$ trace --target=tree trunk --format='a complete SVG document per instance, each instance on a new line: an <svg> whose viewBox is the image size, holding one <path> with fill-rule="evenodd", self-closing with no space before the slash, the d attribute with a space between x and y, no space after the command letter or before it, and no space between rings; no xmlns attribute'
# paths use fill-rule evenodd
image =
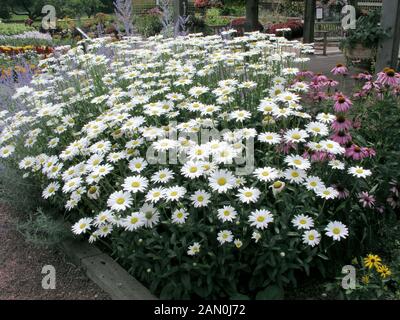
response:
<svg viewBox="0 0 400 320"><path fill-rule="evenodd" d="M187 16L188 14L188 0L175 0L173 1L174 17L174 22L177 22L179 16Z"/></svg>
<svg viewBox="0 0 400 320"><path fill-rule="evenodd" d="M247 0L246 3L246 22L247 20L246 27L245 26L246 31L251 31L258 30L258 23L259 7L258 9L259 0Z"/></svg>

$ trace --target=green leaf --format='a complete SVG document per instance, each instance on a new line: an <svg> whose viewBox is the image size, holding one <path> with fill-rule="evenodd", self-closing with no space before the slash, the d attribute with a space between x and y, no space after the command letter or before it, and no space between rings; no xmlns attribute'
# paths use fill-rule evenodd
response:
<svg viewBox="0 0 400 320"><path fill-rule="evenodd" d="M190 275L186 273L182 273L181 275L181 279L182 283L186 290L187 289L189 292L191 289Z"/></svg>
<svg viewBox="0 0 400 320"><path fill-rule="evenodd" d="M232 297L231 295L229 299L232 300L250 300L250 297L246 295L240 293L236 293L232 295Z"/></svg>
<svg viewBox="0 0 400 320"><path fill-rule="evenodd" d="M256 295L256 299L259 300L282 300L284 297L284 290L280 287L276 285L270 285L265 289L261 291Z"/></svg>
<svg viewBox="0 0 400 320"><path fill-rule="evenodd" d="M316 255L322 259L327 260L328 260L328 257L325 255L321 253L320 253Z"/></svg>

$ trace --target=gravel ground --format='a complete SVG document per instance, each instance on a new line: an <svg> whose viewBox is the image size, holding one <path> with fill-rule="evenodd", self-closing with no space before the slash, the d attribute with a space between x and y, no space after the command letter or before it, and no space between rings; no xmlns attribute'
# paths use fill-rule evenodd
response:
<svg viewBox="0 0 400 320"><path fill-rule="evenodd" d="M110 299L108 295L86 277L83 271L68 261L61 251L51 249L37 248L26 242L20 233L16 231L14 221L19 217L4 205L0 204L0 300L72 300L101 300ZM45 275L40 273L44 265L51 265L55 267L56 273L56 288L53 290L46 290L42 288L42 279Z"/></svg>

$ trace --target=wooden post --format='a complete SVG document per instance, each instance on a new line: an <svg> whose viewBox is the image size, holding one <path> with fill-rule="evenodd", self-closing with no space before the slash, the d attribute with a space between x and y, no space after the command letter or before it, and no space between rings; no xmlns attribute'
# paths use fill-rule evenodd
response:
<svg viewBox="0 0 400 320"><path fill-rule="evenodd" d="M303 42L306 43L310 43L314 42L314 29L316 10L316 0L305 0L305 6L304 25L304 29Z"/></svg>
<svg viewBox="0 0 400 320"><path fill-rule="evenodd" d="M259 0L247 0L246 3L246 19L247 23L246 24L245 31L253 31L257 30L258 22L259 10L258 6L259 4Z"/></svg>
<svg viewBox="0 0 400 320"><path fill-rule="evenodd" d="M398 64L398 60L400 41L400 2L391 0L383 0L382 16L381 21L381 25L383 29L388 31L389 37L383 40L380 44L378 49L378 53L376 67L376 72L382 71L386 67L397 68Z"/></svg>
<svg viewBox="0 0 400 320"><path fill-rule="evenodd" d="M186 16L188 13L188 0L173 0L174 23L175 22L177 21L179 16Z"/></svg>
<svg viewBox="0 0 400 320"><path fill-rule="evenodd" d="M323 55L325 56L327 55L327 51L328 41L327 39L328 31L323 31Z"/></svg>

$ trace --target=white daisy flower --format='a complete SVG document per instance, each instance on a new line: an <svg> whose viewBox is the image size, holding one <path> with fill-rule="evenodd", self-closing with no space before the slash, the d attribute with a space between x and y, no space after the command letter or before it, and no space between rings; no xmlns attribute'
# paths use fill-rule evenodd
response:
<svg viewBox="0 0 400 320"><path fill-rule="evenodd" d="M283 172L284 178L293 183L294 183L298 184L303 182L306 177L306 174L304 170L300 169L294 169L288 168Z"/></svg>
<svg viewBox="0 0 400 320"><path fill-rule="evenodd" d="M74 234L80 234L84 233L90 229L91 227L92 219L90 218L82 218L76 223L72 226L72 230Z"/></svg>
<svg viewBox="0 0 400 320"><path fill-rule="evenodd" d="M139 212L133 212L132 214L128 216L121 220L121 226L125 228L125 230L130 231L136 230L139 228L144 226L145 224L145 219L143 213Z"/></svg>
<svg viewBox="0 0 400 320"><path fill-rule="evenodd" d="M203 162L199 162L189 161L186 163L185 163L181 169L181 172L183 176L188 178L193 179L197 178L203 175L204 171L203 167L202 166Z"/></svg>
<svg viewBox="0 0 400 320"><path fill-rule="evenodd" d="M148 163L143 158L137 157L139 158L135 158L131 159L128 166L131 171L140 173L147 165Z"/></svg>
<svg viewBox="0 0 400 320"><path fill-rule="evenodd" d="M279 134L272 132L265 132L258 135L258 140L262 142L267 143L272 145L279 144L281 140L281 138Z"/></svg>
<svg viewBox="0 0 400 320"><path fill-rule="evenodd" d="M151 178L151 181L157 183L163 183L163 184L167 183L174 178L174 173L169 169L161 169L153 174Z"/></svg>
<svg viewBox="0 0 400 320"><path fill-rule="evenodd" d="M166 200L169 201L177 201L181 198L186 194L186 190L184 187L176 186L171 186L173 187L166 188L164 194Z"/></svg>
<svg viewBox="0 0 400 320"><path fill-rule="evenodd" d="M314 230L309 230L305 231L302 237L303 243L313 247L319 244L321 237L320 233L318 231Z"/></svg>
<svg viewBox="0 0 400 320"><path fill-rule="evenodd" d="M210 175L209 180L209 184L212 189L213 190L218 192L219 193L224 193L233 188L235 184L235 177L230 171L226 170L216 170Z"/></svg>
<svg viewBox="0 0 400 320"><path fill-rule="evenodd" d="M139 175L138 176L134 176L128 177L124 180L123 187L125 191L132 192L132 193L143 192L145 191L148 185L148 179Z"/></svg>
<svg viewBox="0 0 400 320"><path fill-rule="evenodd" d="M237 211L231 206L224 206L223 208L219 209L218 208L218 213L217 215L218 219L222 221L223 222L232 222L237 216Z"/></svg>
<svg viewBox="0 0 400 320"><path fill-rule="evenodd" d="M195 208L202 207L206 207L210 202L211 195L204 190L199 190L194 193L194 194L190 196L190 199Z"/></svg>
<svg viewBox="0 0 400 320"><path fill-rule="evenodd" d="M250 225L262 230L267 228L269 223L273 222L273 215L269 212L271 211L264 209L260 209L262 210L256 210L251 213L248 219L250 223Z"/></svg>
<svg viewBox="0 0 400 320"><path fill-rule="evenodd" d="M249 204L250 203L256 203L259 198L261 193L259 189L255 188L251 188L245 187L240 189L239 188L237 196L241 202Z"/></svg>
<svg viewBox="0 0 400 320"><path fill-rule="evenodd" d="M332 187L322 187L320 188L315 190L316 195L324 199L334 199L338 197L339 193L337 190Z"/></svg>
<svg viewBox="0 0 400 320"><path fill-rule="evenodd" d="M330 222L325 229L326 233L326 235L333 238L333 240L338 241L339 241L343 238L346 238L348 235L348 228L342 223L338 221L332 221L334 222Z"/></svg>
<svg viewBox="0 0 400 320"><path fill-rule="evenodd" d="M334 169L343 170L345 169L345 163L341 162L343 161L337 160L330 160L328 164L328 165Z"/></svg>
<svg viewBox="0 0 400 320"><path fill-rule="evenodd" d="M144 226L148 228L151 228L157 224L158 224L160 217L160 215L157 209L153 207L153 205L145 203L140 209L140 211L143 215L144 221Z"/></svg>
<svg viewBox="0 0 400 320"><path fill-rule="evenodd" d="M277 169L270 167L266 167L262 168L257 168L253 173L254 176L259 180L265 182L267 182L275 180L279 175L279 173Z"/></svg>
<svg viewBox="0 0 400 320"><path fill-rule="evenodd" d="M309 137L308 133L304 130L301 130L297 128L295 129L291 129L286 132L284 136L285 140L288 142L296 143L301 142L305 142L308 137Z"/></svg>
<svg viewBox="0 0 400 320"><path fill-rule="evenodd" d="M184 224L189 214L185 209L176 209L172 214L171 220L172 218L172 223L179 224Z"/></svg>
<svg viewBox="0 0 400 320"><path fill-rule="evenodd" d="M301 215L296 215L291 221L294 226L298 229L307 229L307 230L313 227L314 226L314 222L312 218L306 215L300 214Z"/></svg>
<svg viewBox="0 0 400 320"><path fill-rule="evenodd" d="M42 193L42 197L45 199L47 199L55 194L60 188L60 184L56 182L52 182L54 183L51 183L44 189Z"/></svg>
<svg viewBox="0 0 400 320"><path fill-rule="evenodd" d="M257 231L254 231L252 234L252 239L256 242L254 243L258 243L258 242L262 237L261 233Z"/></svg>
<svg viewBox="0 0 400 320"><path fill-rule="evenodd" d="M329 131L328 126L320 122L310 122L306 127L306 131L310 133L313 136L325 136L329 134Z"/></svg>
<svg viewBox="0 0 400 320"><path fill-rule="evenodd" d="M131 195L127 192L118 191L111 194L107 202L108 207L112 209L110 210L117 211L123 211L129 208L132 204L132 200Z"/></svg>
<svg viewBox="0 0 400 320"><path fill-rule="evenodd" d="M285 157L284 162L293 167L300 169L306 170L310 168L311 166L311 164L309 160L298 155L289 155Z"/></svg>
<svg viewBox="0 0 400 320"><path fill-rule="evenodd" d="M311 190L315 191L319 189L324 188L325 186L321 179L319 177L313 176L308 176L303 184L306 186L307 190Z"/></svg>
<svg viewBox="0 0 400 320"><path fill-rule="evenodd" d="M371 175L372 173L371 171L360 166L354 166L356 167L351 167L348 169L348 173L358 178L365 178Z"/></svg>
<svg viewBox="0 0 400 320"><path fill-rule="evenodd" d="M159 201L164 198L165 194L165 189L163 188L154 188L150 190L149 190L145 197L145 200L148 202L155 203Z"/></svg>
<svg viewBox="0 0 400 320"><path fill-rule="evenodd" d="M198 242L194 242L193 244L188 247L188 249L187 254L191 256L193 256L199 253L200 251L201 246Z"/></svg>
<svg viewBox="0 0 400 320"><path fill-rule="evenodd" d="M229 230L223 230L219 232L217 236L217 240L219 241L221 245L225 243L229 243L233 241L233 235L231 231Z"/></svg>

